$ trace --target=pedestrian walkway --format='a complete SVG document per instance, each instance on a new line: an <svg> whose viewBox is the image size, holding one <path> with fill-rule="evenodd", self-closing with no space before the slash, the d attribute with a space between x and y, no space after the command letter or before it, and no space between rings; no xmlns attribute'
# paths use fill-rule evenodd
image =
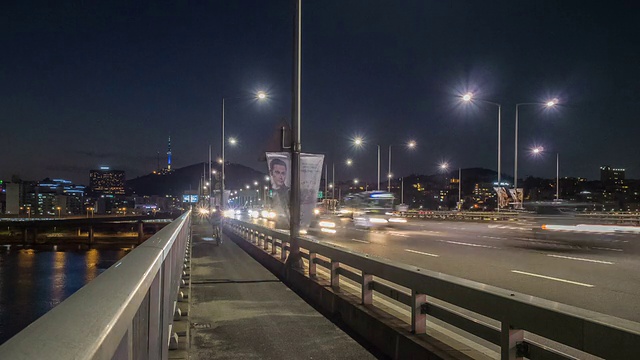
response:
<svg viewBox="0 0 640 360"><path fill-rule="evenodd" d="M372 354L294 293L275 276L226 237L223 245L217 246L211 237L211 227L207 224L194 224L191 267L191 292L189 318L191 323L189 354L189 359L357 359L362 360L375 358Z"/></svg>

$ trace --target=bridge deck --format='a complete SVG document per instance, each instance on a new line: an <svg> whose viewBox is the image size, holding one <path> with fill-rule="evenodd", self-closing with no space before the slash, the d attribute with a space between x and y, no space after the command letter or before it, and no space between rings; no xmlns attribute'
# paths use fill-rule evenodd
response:
<svg viewBox="0 0 640 360"><path fill-rule="evenodd" d="M209 225L193 224L193 246L191 274L191 294L189 319L191 323L189 355L190 359L366 359L376 358L359 344L294 293L276 277L228 239L219 247L211 240Z"/></svg>

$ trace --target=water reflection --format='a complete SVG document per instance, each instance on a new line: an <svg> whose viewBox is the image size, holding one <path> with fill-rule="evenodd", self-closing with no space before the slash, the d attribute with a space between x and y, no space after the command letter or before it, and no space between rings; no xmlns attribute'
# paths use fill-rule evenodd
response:
<svg viewBox="0 0 640 360"><path fill-rule="evenodd" d="M51 251L17 250L12 249L7 252L0 252L0 344L4 342L9 338L68 297L120 259L127 253L123 250L101 250L93 249L85 251Z"/></svg>

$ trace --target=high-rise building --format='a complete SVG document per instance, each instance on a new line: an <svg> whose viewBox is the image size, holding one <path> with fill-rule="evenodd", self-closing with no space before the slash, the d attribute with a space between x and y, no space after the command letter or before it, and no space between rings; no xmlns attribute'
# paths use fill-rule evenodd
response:
<svg viewBox="0 0 640 360"><path fill-rule="evenodd" d="M121 170L113 170L108 167L104 166L99 169L90 171L90 188L93 193L97 195L125 195L125 172Z"/></svg>
<svg viewBox="0 0 640 360"><path fill-rule="evenodd" d="M625 169L617 168L612 168L609 166L600 166L601 181L606 190L610 192L627 192L628 187L625 183Z"/></svg>
<svg viewBox="0 0 640 360"><path fill-rule="evenodd" d="M172 157L171 148L171 139L169 135L168 142L167 159L168 163L167 164L167 171L170 172L171 172L171 155Z"/></svg>

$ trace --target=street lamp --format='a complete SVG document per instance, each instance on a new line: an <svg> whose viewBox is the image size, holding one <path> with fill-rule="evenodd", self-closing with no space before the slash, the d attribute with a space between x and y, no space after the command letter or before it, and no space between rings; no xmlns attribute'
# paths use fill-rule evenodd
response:
<svg viewBox="0 0 640 360"><path fill-rule="evenodd" d="M522 103L516 104L515 123L515 137L514 146L515 144L514 153L515 162L514 167L514 189L517 189L518 175L518 139L519 135L518 131L519 117L519 107L522 106L534 105L539 106L545 106L549 108L553 107L558 104L558 99L553 99L543 103Z"/></svg>
<svg viewBox="0 0 640 360"><path fill-rule="evenodd" d="M56 209L58 212L58 217L61 218L61 207L57 206L59 207L56 207Z"/></svg>
<svg viewBox="0 0 640 360"><path fill-rule="evenodd" d="M220 207L224 210L225 206L224 202L225 174L225 104L226 100L250 98L253 97L233 97L227 98L223 97L222 100L221 123L221 158L219 161L221 165L220 192ZM254 96L259 100L263 100L267 98L267 94L265 92L261 91ZM231 145L235 145L237 141L234 137L229 139Z"/></svg>
<svg viewBox="0 0 640 360"><path fill-rule="evenodd" d="M556 153L556 193L555 197L557 202L559 199L559 153ZM531 150L532 154L535 156L541 155L545 149L541 146L539 146L532 149Z"/></svg>
<svg viewBox="0 0 640 360"><path fill-rule="evenodd" d="M459 166L458 183L458 210L462 210L461 193L461 169ZM445 171L449 168L449 164L445 162L440 165L440 168L444 171Z"/></svg>
<svg viewBox="0 0 640 360"><path fill-rule="evenodd" d="M392 152L392 146L394 145L389 145L389 149L388 162L389 162L388 167L388 176L387 174L388 180L388 192L391 192L391 182L392 174L391 170ZM416 142L413 140L411 140L406 143L406 147L409 149L414 149L416 146Z"/></svg>
<svg viewBox="0 0 640 360"><path fill-rule="evenodd" d="M497 154L498 162L498 186L500 186L501 180L501 104L485 100L475 100L481 102L497 106L498 110L498 156ZM473 94L469 92L461 97L463 101L468 102L474 101Z"/></svg>
<svg viewBox="0 0 640 360"><path fill-rule="evenodd" d="M335 162L332 162L332 185L335 184ZM353 161L351 159L348 159L344 161L347 166L351 166L353 163ZM332 199L335 199L335 188L334 186L330 186L330 187L332 190ZM327 177L327 170L325 166L325 177ZM326 193L326 188L325 191Z"/></svg>
<svg viewBox="0 0 640 360"><path fill-rule="evenodd" d="M380 190L380 145L376 145L377 147L377 190ZM356 137L353 142L356 147L360 147L364 146L364 142L362 138L358 137Z"/></svg>

